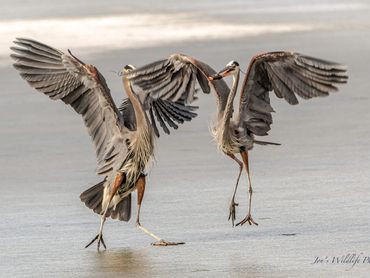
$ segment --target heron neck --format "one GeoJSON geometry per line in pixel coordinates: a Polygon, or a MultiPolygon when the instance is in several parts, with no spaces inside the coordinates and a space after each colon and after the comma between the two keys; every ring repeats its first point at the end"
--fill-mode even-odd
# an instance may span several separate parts
{"type": "Polygon", "coordinates": [[[147,120],[145,112],[140,101],[136,95],[132,90],[129,80],[125,77],[123,77],[123,82],[125,90],[133,106],[135,112],[135,116],[137,129],[140,129],[147,126],[147,120]]]}
{"type": "Polygon", "coordinates": [[[125,90],[133,106],[135,112],[136,126],[136,130],[134,135],[131,141],[131,148],[135,156],[137,161],[147,162],[153,154],[154,146],[154,133],[148,119],[143,107],[138,97],[132,90],[131,84],[127,78],[123,77],[123,81],[125,90]]]}
{"type": "Polygon", "coordinates": [[[235,96],[237,92],[239,80],[240,73],[239,70],[233,75],[233,81],[232,86],[229,93],[226,105],[225,110],[222,121],[223,121],[223,125],[225,126],[229,124],[233,113],[233,104],[235,96]]]}

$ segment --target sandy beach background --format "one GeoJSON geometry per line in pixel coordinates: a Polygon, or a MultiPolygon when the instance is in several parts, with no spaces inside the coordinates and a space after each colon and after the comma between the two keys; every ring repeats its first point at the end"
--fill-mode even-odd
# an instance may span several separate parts
{"type": "MultiPolygon", "coordinates": [[[[189,1],[177,3],[167,0],[132,4],[128,1],[68,1],[52,4],[47,1],[0,1],[0,72],[2,88],[0,94],[0,277],[342,277],[368,277],[370,266],[365,257],[370,257],[369,221],[370,209],[370,125],[370,84],[370,4],[366,1],[281,1],[189,1]],[[88,210],[77,197],[84,190],[100,180],[94,173],[95,161],[94,153],[81,119],[62,103],[53,102],[30,88],[10,66],[9,49],[12,40],[18,36],[32,37],[64,50],[69,47],[80,59],[97,66],[106,78],[117,104],[123,99],[124,95],[120,79],[113,71],[118,71],[126,64],[142,65],[177,52],[189,54],[219,69],[231,60],[236,60],[246,68],[251,56],[259,52],[275,50],[291,50],[348,64],[350,80],[340,91],[327,98],[304,101],[293,107],[273,97],[274,121],[268,140],[283,143],[280,147],[255,147],[251,154],[252,182],[254,186],[254,218],[260,225],[232,228],[227,219],[229,202],[237,171],[235,165],[217,151],[207,128],[216,110],[213,96],[199,95],[199,117],[169,136],[163,135],[157,142],[156,162],[149,174],[142,212],[142,224],[169,240],[187,242],[183,246],[160,248],[150,246],[152,240],[135,228],[134,222],[108,221],[105,227],[105,239],[109,250],[100,253],[83,247],[96,234],[100,218],[88,210]],[[354,265],[331,261],[355,253],[362,261],[354,265]],[[318,256],[323,263],[314,263],[318,256]]],[[[243,219],[247,209],[247,180],[243,175],[237,199],[239,203],[236,219],[243,219]]]]}

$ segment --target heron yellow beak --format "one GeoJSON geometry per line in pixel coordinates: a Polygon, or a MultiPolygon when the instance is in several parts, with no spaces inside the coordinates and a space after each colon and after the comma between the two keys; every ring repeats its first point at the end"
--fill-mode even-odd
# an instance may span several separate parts
{"type": "Polygon", "coordinates": [[[208,79],[211,81],[214,80],[218,80],[223,78],[231,74],[234,68],[231,66],[226,66],[225,68],[220,71],[216,74],[212,76],[211,75],[208,79]]]}

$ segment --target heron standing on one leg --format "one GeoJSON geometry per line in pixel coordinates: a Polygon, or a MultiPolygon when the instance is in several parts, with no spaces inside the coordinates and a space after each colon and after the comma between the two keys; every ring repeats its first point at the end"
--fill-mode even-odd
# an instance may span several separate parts
{"type": "MultiPolygon", "coordinates": [[[[146,84],[145,78],[141,78],[140,74],[146,67],[136,70],[131,66],[126,66],[123,71],[123,84],[129,98],[123,102],[121,114],[115,105],[103,76],[94,66],[86,64],[71,54],[67,55],[60,51],[44,44],[30,39],[20,38],[13,42],[17,45],[11,48],[15,53],[10,56],[15,60],[14,67],[19,71],[21,76],[34,88],[55,100],[61,99],[64,103],[71,105],[74,110],[83,117],[85,125],[92,139],[96,152],[98,163],[97,173],[105,178],[104,180],[81,194],[81,199],[90,209],[101,215],[101,224],[97,235],[86,247],[90,245],[97,240],[97,250],[102,245],[106,248],[103,236],[103,227],[107,217],[126,221],[130,220],[131,208],[131,193],[136,189],[138,193],[138,206],[136,224],[143,231],[158,240],[157,245],[174,245],[179,243],[168,242],[163,240],[140,225],[140,210],[145,188],[145,171],[153,155],[155,135],[160,136],[155,122],[158,121],[165,132],[170,133],[166,123],[176,129],[178,124],[190,120],[197,115],[191,111],[195,108],[187,105],[195,98],[195,84],[197,79],[207,83],[206,75],[197,76],[195,71],[190,71],[190,76],[176,88],[172,87],[170,96],[162,87],[149,86],[151,92],[134,91],[129,80],[125,74],[132,72],[142,84],[146,84]]],[[[179,70],[173,65],[181,63],[181,57],[170,58],[172,65],[167,65],[175,74],[179,70]]]]}

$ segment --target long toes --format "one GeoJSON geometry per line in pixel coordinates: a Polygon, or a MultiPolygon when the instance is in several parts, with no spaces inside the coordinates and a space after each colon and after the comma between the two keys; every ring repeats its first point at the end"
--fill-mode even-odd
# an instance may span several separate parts
{"type": "Polygon", "coordinates": [[[97,234],[94,238],[94,239],[89,242],[85,247],[86,248],[93,244],[96,240],[98,240],[97,245],[97,251],[100,251],[100,244],[102,244],[104,248],[105,249],[106,249],[106,245],[104,241],[103,236],[102,234],[97,234]]]}
{"type": "Polygon", "coordinates": [[[257,226],[258,226],[258,222],[257,224],[253,219],[251,219],[251,223],[257,226]]]}
{"type": "Polygon", "coordinates": [[[99,237],[97,245],[97,251],[100,252],[100,246],[101,240],[99,237]]]}
{"type": "Polygon", "coordinates": [[[232,227],[234,227],[234,223],[236,218],[235,213],[235,211],[230,211],[228,219],[229,221],[231,218],[232,223],[232,227]]]}
{"type": "Polygon", "coordinates": [[[101,242],[105,250],[106,248],[107,250],[106,245],[104,241],[103,236],[101,236],[101,242]]]}
{"type": "Polygon", "coordinates": [[[250,217],[247,217],[237,224],[236,226],[240,226],[239,225],[241,226],[248,222],[249,225],[255,224],[254,225],[258,226],[258,223],[255,222],[252,217],[248,216],[250,217]]]}
{"type": "Polygon", "coordinates": [[[151,244],[153,245],[151,246],[169,246],[182,245],[186,243],[184,242],[170,242],[163,240],[159,241],[151,244]]]}
{"type": "Polygon", "coordinates": [[[235,211],[231,210],[230,209],[228,220],[233,219],[235,219],[235,211]]]}
{"type": "Polygon", "coordinates": [[[250,215],[247,219],[247,220],[250,225],[254,224],[254,225],[258,226],[258,225],[253,219],[250,215]]]}
{"type": "Polygon", "coordinates": [[[238,225],[242,226],[247,222],[249,222],[249,219],[245,218],[243,220],[239,222],[236,226],[240,226],[238,225]]]}
{"type": "Polygon", "coordinates": [[[87,248],[93,243],[96,241],[99,235],[96,235],[93,240],[92,240],[84,247],[87,248]]]}
{"type": "Polygon", "coordinates": [[[163,240],[160,240],[162,241],[155,242],[150,245],[157,246],[168,246],[169,243],[163,240]]]}
{"type": "Polygon", "coordinates": [[[239,205],[238,204],[233,202],[230,205],[229,211],[229,215],[228,220],[230,220],[231,218],[232,223],[232,227],[234,227],[234,223],[236,218],[236,212],[235,207],[239,205]]]}
{"type": "Polygon", "coordinates": [[[240,226],[238,225],[242,226],[245,222],[243,219],[242,221],[236,224],[236,226],[240,226]]]}

